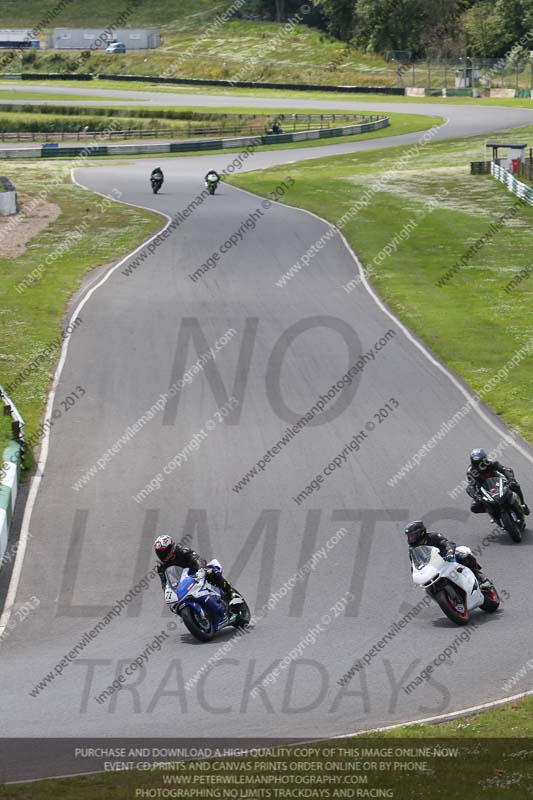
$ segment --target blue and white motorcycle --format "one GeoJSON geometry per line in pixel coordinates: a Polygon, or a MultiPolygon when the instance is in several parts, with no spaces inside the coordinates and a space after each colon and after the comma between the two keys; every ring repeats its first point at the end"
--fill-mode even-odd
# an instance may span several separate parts
{"type": "MultiPolygon", "coordinates": [[[[230,626],[241,628],[249,624],[251,617],[250,610],[244,599],[233,609],[228,605],[219,588],[209,583],[203,570],[190,574],[187,567],[180,572],[179,567],[171,566],[165,572],[166,581],[165,600],[171,611],[181,617],[189,632],[201,642],[211,641],[217,632],[230,626]]],[[[213,559],[207,563],[207,567],[221,572],[222,568],[218,560],[213,559]]]]}

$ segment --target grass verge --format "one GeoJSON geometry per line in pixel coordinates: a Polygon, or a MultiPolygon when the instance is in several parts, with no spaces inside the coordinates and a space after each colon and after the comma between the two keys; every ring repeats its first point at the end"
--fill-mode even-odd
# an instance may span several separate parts
{"type": "Polygon", "coordinates": [[[495,800],[523,800],[529,793],[533,776],[533,768],[528,747],[533,730],[533,697],[486,711],[478,715],[438,725],[403,726],[390,731],[309,744],[297,750],[283,747],[269,755],[224,759],[224,768],[220,768],[221,760],[197,760],[180,764],[181,769],[165,769],[112,773],[0,787],[0,800],[123,800],[136,797],[227,798],[330,798],[387,797],[399,800],[424,800],[429,796],[438,800],[463,800],[467,797],[495,800]]]}
{"type": "MultiPolygon", "coordinates": [[[[61,93],[52,91],[48,92],[37,92],[29,90],[24,90],[0,89],[0,100],[8,102],[19,101],[52,101],[80,101],[80,94],[61,93]]],[[[109,101],[109,96],[103,95],[91,95],[88,99],[95,101],[109,101]]],[[[88,88],[87,82],[84,88],[88,88]]],[[[81,88],[81,83],[78,87],[81,88]]]]}

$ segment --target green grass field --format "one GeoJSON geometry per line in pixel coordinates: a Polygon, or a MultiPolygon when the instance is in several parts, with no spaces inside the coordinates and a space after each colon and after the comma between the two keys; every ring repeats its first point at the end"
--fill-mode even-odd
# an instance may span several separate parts
{"type": "MultiPolygon", "coordinates": [[[[277,24],[240,19],[235,15],[227,22],[207,28],[232,4],[210,0],[185,0],[172,4],[157,0],[148,4],[142,2],[128,17],[128,26],[146,25],[161,26],[162,42],[160,47],[147,53],[129,52],[120,56],[95,53],[85,62],[80,62],[78,53],[41,51],[17,56],[8,71],[101,72],[160,75],[165,74],[187,77],[228,78],[236,80],[286,80],[289,73],[292,80],[325,83],[351,83],[355,77],[363,85],[395,84],[395,71],[381,57],[346,48],[344,44],[317,30],[300,23],[288,30],[277,24]]],[[[80,0],[72,0],[45,29],[57,26],[87,26],[89,19],[92,26],[106,28],[124,11],[124,4],[118,0],[90,0],[86,4],[80,0]]],[[[34,0],[23,8],[12,0],[4,0],[0,9],[0,27],[39,26],[40,21],[46,22],[46,15],[58,4],[52,0],[34,0]]],[[[295,21],[303,21],[306,14],[300,14],[295,21]]]]}
{"type": "MultiPolygon", "coordinates": [[[[166,0],[150,0],[150,3],[140,3],[128,19],[128,24],[132,26],[171,24],[180,29],[186,26],[198,28],[213,18],[228,6],[224,1],[216,2],[212,0],[181,0],[175,3],[170,3],[166,0]]],[[[121,0],[72,0],[46,28],[58,26],[87,26],[89,20],[94,26],[107,25],[125,11],[125,3],[121,0]]],[[[37,27],[58,5],[57,0],[2,0],[0,15],[0,27],[37,27]]]]}

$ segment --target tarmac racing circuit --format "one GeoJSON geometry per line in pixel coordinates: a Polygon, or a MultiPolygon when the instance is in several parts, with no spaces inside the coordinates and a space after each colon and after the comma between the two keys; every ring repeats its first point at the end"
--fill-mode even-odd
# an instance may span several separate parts
{"type": "MultiPolygon", "coordinates": [[[[499,419],[481,404],[469,413],[394,486],[386,482],[466,404],[471,393],[387,310],[363,279],[349,295],[341,288],[357,275],[358,263],[338,233],[283,288],[274,284],[330,227],[315,216],[225,185],[172,228],[170,220],[202,191],[206,169],[224,170],[236,154],[158,159],[167,179],[159,196],[151,195],[147,175],[156,162],[143,159],[75,170],[74,180],[86,189],[162,213],[162,233],[121,262],[92,273],[68,313],[82,320],[65,343],[48,411],[79,386],[79,400],[43,442],[38,470],[28,495],[19,550],[1,624],[22,607],[28,611],[1,644],[0,702],[4,736],[21,737],[267,737],[322,738],[450,713],[508,696],[503,686],[527,661],[531,643],[530,574],[524,566],[533,542],[530,531],[517,546],[503,533],[489,540],[490,520],[469,514],[466,494],[447,494],[463,479],[468,451],[475,446],[498,448],[507,432],[499,419]],[[244,637],[230,631],[201,646],[166,609],[153,566],[152,543],[160,531],[186,540],[205,557],[217,556],[259,619],[244,637]],[[412,586],[402,527],[415,517],[477,551],[485,571],[506,594],[500,614],[475,613],[469,629],[456,628],[412,586]],[[409,692],[404,689],[430,664],[435,668],[409,692]],[[190,279],[211,258],[213,267],[190,279]],[[365,670],[351,666],[365,656],[365,670]]],[[[464,136],[527,124],[533,112],[523,109],[334,101],[329,106],[446,115],[448,122],[433,138],[464,136]]],[[[423,133],[313,148],[257,152],[241,164],[244,171],[286,162],[288,180],[292,161],[417,142],[423,133]]],[[[512,465],[528,493],[533,470],[533,451],[516,437],[501,460],[512,465]]],[[[146,101],[207,105],[228,104],[228,97],[156,94],[146,101]]],[[[80,771],[80,765],[61,764],[49,753],[40,775],[80,771]]],[[[269,107],[268,99],[245,97],[242,104],[269,107]]],[[[532,689],[530,671],[515,691],[532,689]]],[[[8,774],[28,777],[21,765],[8,774]]]]}

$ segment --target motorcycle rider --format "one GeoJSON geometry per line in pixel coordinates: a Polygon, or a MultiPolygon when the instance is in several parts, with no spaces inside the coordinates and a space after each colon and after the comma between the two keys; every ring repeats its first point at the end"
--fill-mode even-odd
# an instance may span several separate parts
{"type": "Polygon", "coordinates": [[[278,135],[283,133],[281,126],[278,120],[277,119],[273,121],[270,132],[271,134],[278,135]]]}
{"type": "Polygon", "coordinates": [[[438,548],[440,554],[444,560],[449,561],[455,560],[460,564],[469,568],[474,574],[482,590],[488,588],[492,585],[490,580],[483,575],[481,565],[479,564],[469,548],[465,546],[458,546],[453,542],[441,534],[434,532],[428,532],[425,525],[422,521],[418,520],[410,523],[405,529],[404,533],[407,537],[409,548],[423,545],[432,546],[438,548]]]}
{"type": "Polygon", "coordinates": [[[472,498],[471,509],[472,513],[484,513],[486,508],[482,500],[480,488],[484,480],[502,474],[508,482],[509,486],[518,496],[525,515],[530,515],[530,510],[528,506],[525,502],[522,490],[514,475],[514,471],[510,467],[506,467],[496,460],[490,460],[485,450],[481,448],[475,448],[470,455],[470,465],[466,472],[468,483],[466,490],[467,494],[472,498]]]}
{"type": "Polygon", "coordinates": [[[163,590],[166,585],[166,579],[165,572],[168,567],[173,566],[184,568],[188,568],[190,572],[200,576],[204,574],[208,582],[220,589],[229,605],[233,608],[242,603],[242,598],[223,576],[221,571],[213,568],[206,567],[206,561],[194,550],[178,543],[169,535],[159,535],[154,543],[154,549],[160,563],[156,566],[163,590]]]}
{"type": "Polygon", "coordinates": [[[221,176],[215,171],[217,170],[209,170],[206,174],[204,179],[206,183],[208,182],[209,178],[213,179],[212,176],[216,177],[217,185],[220,180],[221,180],[221,176]]]}
{"type": "Polygon", "coordinates": [[[164,177],[162,169],[160,167],[156,167],[152,172],[150,178],[151,181],[156,180],[160,180],[162,185],[164,181],[164,177]]]}

